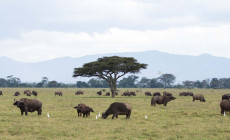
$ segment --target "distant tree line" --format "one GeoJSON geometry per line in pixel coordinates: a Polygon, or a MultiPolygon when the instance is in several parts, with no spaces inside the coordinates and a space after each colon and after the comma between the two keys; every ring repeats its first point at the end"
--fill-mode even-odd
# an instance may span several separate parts
{"type": "MultiPolygon", "coordinates": [[[[172,74],[163,74],[157,78],[154,78],[150,79],[146,77],[142,77],[138,82],[139,77],[135,75],[131,75],[122,79],[121,80],[117,82],[117,87],[120,88],[186,88],[190,89],[195,88],[208,88],[219,89],[230,88],[230,78],[215,78],[202,80],[190,81],[188,80],[184,81],[180,84],[175,84],[176,77],[172,74]]],[[[0,87],[26,87],[47,88],[109,88],[109,87],[106,81],[98,78],[91,78],[88,82],[82,81],[77,81],[76,83],[68,84],[64,83],[60,83],[54,80],[50,81],[47,77],[42,77],[42,78],[41,82],[37,82],[27,83],[21,82],[20,78],[15,77],[11,75],[4,78],[0,78],[0,87]]]]}

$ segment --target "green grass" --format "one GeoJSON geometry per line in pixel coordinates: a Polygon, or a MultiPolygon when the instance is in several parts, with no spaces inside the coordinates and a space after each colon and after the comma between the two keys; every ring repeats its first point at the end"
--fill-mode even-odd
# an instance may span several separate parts
{"type": "Polygon", "coordinates": [[[165,90],[172,93],[177,99],[168,103],[166,107],[159,105],[155,107],[150,107],[151,97],[145,97],[143,92],[148,91],[152,93],[158,91],[162,93],[165,89],[142,89],[138,92],[136,97],[124,97],[120,95],[126,90],[139,91],[140,89],[120,89],[118,97],[114,98],[103,96],[99,96],[95,93],[101,89],[81,89],[85,91],[84,95],[75,96],[74,94],[77,89],[57,89],[64,92],[62,97],[54,96],[54,92],[56,89],[49,89],[43,88],[39,89],[35,89],[40,94],[36,97],[32,96],[27,98],[36,98],[43,102],[43,111],[41,116],[37,116],[37,112],[32,113],[28,113],[28,116],[21,116],[20,111],[17,107],[13,106],[14,99],[19,99],[27,96],[22,94],[25,89],[15,88],[2,88],[4,96],[0,96],[0,139],[79,139],[84,140],[93,139],[97,140],[118,139],[122,140],[155,139],[230,139],[230,113],[227,113],[225,117],[220,115],[220,109],[219,104],[221,100],[221,96],[226,93],[230,93],[230,90],[196,89],[190,90],[197,94],[199,93],[204,95],[206,102],[202,103],[198,101],[192,103],[192,97],[182,97],[178,96],[179,92],[188,90],[170,89],[165,90]],[[132,111],[131,118],[127,120],[124,115],[112,120],[110,115],[106,120],[100,118],[96,120],[95,117],[99,112],[103,112],[108,108],[110,104],[117,101],[129,103],[132,107],[132,111]],[[84,103],[93,108],[95,112],[88,118],[77,117],[77,112],[73,107],[80,103],[84,103]],[[16,90],[21,91],[21,96],[17,97],[13,96],[16,90]],[[146,121],[144,117],[146,115],[149,117],[146,121]],[[50,118],[47,117],[47,111],[50,115],[50,118]]]}

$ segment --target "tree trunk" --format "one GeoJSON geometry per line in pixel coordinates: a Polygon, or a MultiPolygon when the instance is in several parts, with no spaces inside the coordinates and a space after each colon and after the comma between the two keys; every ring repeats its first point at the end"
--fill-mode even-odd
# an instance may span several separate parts
{"type": "Polygon", "coordinates": [[[116,86],[116,81],[117,80],[113,79],[111,85],[110,89],[111,89],[112,98],[116,97],[115,96],[116,86]]]}

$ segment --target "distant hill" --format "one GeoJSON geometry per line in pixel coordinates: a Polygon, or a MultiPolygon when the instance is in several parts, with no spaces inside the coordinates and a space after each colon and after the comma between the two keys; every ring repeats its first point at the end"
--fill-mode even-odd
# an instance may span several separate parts
{"type": "Polygon", "coordinates": [[[142,77],[155,78],[160,76],[159,71],[163,73],[169,73],[174,74],[177,78],[177,83],[186,80],[202,80],[208,78],[217,78],[230,77],[230,59],[226,58],[213,56],[208,54],[203,54],[198,56],[180,55],[170,54],[157,51],[147,51],[145,52],[137,52],[119,53],[115,53],[94,55],[90,55],[82,57],[74,58],[68,57],[64,57],[46,61],[34,63],[28,63],[20,62],[10,59],[6,57],[0,57],[0,67],[1,65],[0,76],[1,78],[5,78],[6,76],[13,75],[19,78],[25,82],[37,82],[41,81],[41,77],[47,76],[50,80],[55,80],[59,82],[71,83],[75,82],[79,80],[84,80],[84,78],[72,78],[73,69],[77,67],[81,67],[83,64],[91,61],[95,61],[97,58],[105,56],[111,56],[115,55],[120,56],[132,57],[136,58],[139,62],[148,64],[148,68],[146,70],[142,70],[138,76],[142,77]]]}

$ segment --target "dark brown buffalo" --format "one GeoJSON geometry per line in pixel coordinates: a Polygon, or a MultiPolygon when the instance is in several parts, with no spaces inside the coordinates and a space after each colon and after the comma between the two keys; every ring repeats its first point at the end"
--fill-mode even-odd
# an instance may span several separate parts
{"type": "Polygon", "coordinates": [[[182,92],[178,94],[180,95],[178,96],[193,96],[193,92],[182,92]]]}
{"type": "Polygon", "coordinates": [[[163,95],[168,96],[172,96],[172,94],[168,92],[164,91],[163,94],[163,95]]]}
{"type": "Polygon", "coordinates": [[[31,91],[30,90],[26,90],[25,89],[24,94],[30,93],[31,95],[31,91]]]}
{"type": "Polygon", "coordinates": [[[172,101],[170,100],[175,100],[176,98],[172,96],[168,96],[165,95],[161,96],[153,96],[151,100],[151,106],[155,106],[157,104],[164,104],[164,106],[166,106],[168,102],[172,101]]]}
{"type": "Polygon", "coordinates": [[[195,100],[200,100],[200,102],[205,102],[205,99],[203,95],[201,94],[195,94],[197,95],[193,95],[193,102],[195,102],[195,100]]]}
{"type": "Polygon", "coordinates": [[[25,115],[27,116],[27,112],[32,112],[37,111],[39,116],[40,114],[41,116],[42,110],[42,105],[41,101],[35,99],[31,99],[23,98],[19,100],[16,100],[13,105],[17,106],[19,109],[20,107],[21,113],[22,116],[25,111],[25,115]]]}
{"type": "Polygon", "coordinates": [[[75,95],[83,95],[84,91],[79,90],[75,92],[75,95]]]}
{"type": "Polygon", "coordinates": [[[112,116],[113,114],[112,119],[115,117],[118,118],[118,115],[126,115],[127,120],[129,117],[130,119],[131,111],[132,109],[130,105],[126,103],[114,102],[116,103],[112,103],[108,109],[103,113],[102,114],[102,118],[105,119],[110,115],[112,114],[112,116]]]}
{"type": "Polygon", "coordinates": [[[97,92],[98,95],[102,95],[102,92],[100,91],[97,92]]]}
{"type": "Polygon", "coordinates": [[[134,92],[130,92],[130,95],[135,96],[136,96],[136,93],[134,92]]]}
{"type": "Polygon", "coordinates": [[[55,96],[58,95],[59,96],[63,96],[62,91],[55,91],[55,96]]]}
{"type": "Polygon", "coordinates": [[[18,91],[16,91],[14,95],[15,96],[20,96],[20,92],[18,91]]]}
{"type": "Polygon", "coordinates": [[[132,95],[128,92],[125,92],[121,95],[124,96],[130,96],[132,95]]]}
{"type": "Polygon", "coordinates": [[[0,91],[0,95],[3,95],[2,91],[0,91]]]}
{"type": "Polygon", "coordinates": [[[152,95],[155,96],[161,96],[160,92],[156,92],[152,95]]]}
{"type": "Polygon", "coordinates": [[[78,112],[78,116],[81,116],[83,113],[83,117],[87,117],[90,116],[90,112],[94,112],[92,108],[88,106],[87,106],[84,104],[78,104],[78,106],[74,107],[77,111],[78,112]]]}
{"type": "Polygon", "coordinates": [[[110,92],[106,92],[105,96],[110,96],[110,92]]]}
{"type": "Polygon", "coordinates": [[[222,100],[227,99],[225,100],[229,100],[230,98],[230,94],[226,94],[222,95],[222,100]]]}
{"type": "Polygon", "coordinates": [[[152,94],[151,93],[147,91],[146,93],[145,91],[145,96],[152,96],[152,94]]]}
{"type": "Polygon", "coordinates": [[[118,92],[116,90],[115,92],[115,96],[118,96],[118,92]]]}
{"type": "Polygon", "coordinates": [[[225,111],[230,111],[230,100],[227,100],[225,99],[220,102],[221,114],[224,114],[225,111]]]}
{"type": "Polygon", "coordinates": [[[35,97],[36,96],[39,94],[37,92],[33,90],[32,93],[35,97]]]}

